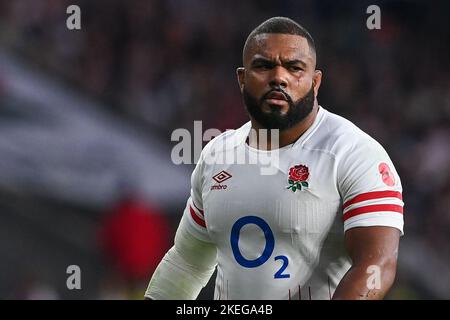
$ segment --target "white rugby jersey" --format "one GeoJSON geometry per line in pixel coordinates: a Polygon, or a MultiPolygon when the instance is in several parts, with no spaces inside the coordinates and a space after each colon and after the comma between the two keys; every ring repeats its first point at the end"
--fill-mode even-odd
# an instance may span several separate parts
{"type": "Polygon", "coordinates": [[[336,287],[351,265],[344,248],[344,232],[353,227],[386,226],[397,228],[403,233],[403,212],[402,189],[400,179],[388,155],[381,145],[349,121],[320,107],[317,116],[311,127],[294,143],[277,150],[279,157],[272,175],[261,175],[261,164],[249,161],[261,155],[269,156],[275,151],[262,151],[250,147],[246,142],[251,126],[250,121],[237,130],[226,131],[211,141],[204,149],[191,178],[191,194],[184,212],[189,221],[189,232],[200,240],[214,243],[217,247],[217,275],[214,299],[331,299],[336,287]],[[223,150],[222,155],[246,156],[247,164],[206,160],[214,150],[223,150]]]}

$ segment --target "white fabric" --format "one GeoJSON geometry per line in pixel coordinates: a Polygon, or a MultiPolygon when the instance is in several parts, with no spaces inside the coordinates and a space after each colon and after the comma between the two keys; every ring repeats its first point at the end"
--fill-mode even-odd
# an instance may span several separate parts
{"type": "Polygon", "coordinates": [[[190,234],[217,247],[218,258],[215,299],[330,299],[337,285],[351,265],[344,248],[344,232],[353,227],[386,226],[397,228],[403,233],[403,215],[399,211],[403,207],[401,182],[389,157],[381,145],[350,122],[320,107],[314,123],[295,143],[273,151],[262,151],[249,147],[245,142],[250,130],[250,122],[236,130],[228,131],[211,141],[204,149],[191,178],[192,190],[184,214],[190,234]],[[304,165],[309,168],[308,187],[294,192],[288,188],[289,170],[296,165],[304,165]],[[380,171],[380,165],[389,168],[391,183],[387,183],[380,171]],[[233,158],[246,160],[246,164],[229,163],[222,160],[233,158]],[[262,167],[273,169],[271,175],[262,174],[262,167]],[[271,158],[279,161],[263,162],[271,158]]]}
{"type": "Polygon", "coordinates": [[[145,296],[155,300],[192,300],[196,298],[201,290],[208,282],[215,269],[217,258],[217,252],[215,246],[197,239],[187,231],[187,222],[185,217],[183,217],[178,228],[175,238],[175,244],[167,253],[157,268],[148,286],[145,296]]]}

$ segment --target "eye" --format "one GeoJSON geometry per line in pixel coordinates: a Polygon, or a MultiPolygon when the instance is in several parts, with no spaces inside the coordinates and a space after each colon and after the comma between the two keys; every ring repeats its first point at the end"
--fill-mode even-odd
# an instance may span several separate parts
{"type": "Polygon", "coordinates": [[[271,65],[269,64],[261,63],[263,64],[259,64],[255,65],[255,68],[258,69],[263,70],[267,70],[271,69],[271,65]]]}
{"type": "Polygon", "coordinates": [[[302,68],[298,66],[293,66],[289,67],[290,71],[296,72],[303,71],[303,68],[302,68]]]}
{"type": "Polygon", "coordinates": [[[252,68],[256,70],[259,70],[264,71],[272,69],[274,66],[274,64],[272,62],[263,60],[258,60],[260,61],[254,61],[252,65],[252,68]]]}

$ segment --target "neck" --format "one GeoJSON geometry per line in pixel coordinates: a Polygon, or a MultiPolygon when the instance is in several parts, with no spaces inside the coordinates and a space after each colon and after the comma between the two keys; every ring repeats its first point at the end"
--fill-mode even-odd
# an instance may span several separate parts
{"type": "Polygon", "coordinates": [[[297,140],[309,129],[316,119],[319,108],[318,104],[319,103],[315,102],[313,109],[307,117],[297,124],[290,128],[279,132],[279,144],[272,143],[270,130],[268,130],[267,141],[266,143],[264,140],[262,144],[259,140],[259,130],[266,129],[263,127],[252,118],[251,119],[251,123],[252,129],[256,131],[256,139],[248,139],[249,145],[255,148],[259,149],[268,150],[272,150],[272,144],[274,149],[278,147],[281,148],[285,146],[293,143],[297,140]]]}

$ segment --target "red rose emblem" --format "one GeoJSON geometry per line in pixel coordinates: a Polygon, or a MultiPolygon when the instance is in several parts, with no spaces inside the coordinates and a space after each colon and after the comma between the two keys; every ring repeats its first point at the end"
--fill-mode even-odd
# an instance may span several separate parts
{"type": "Polygon", "coordinates": [[[307,180],[309,176],[309,172],[308,167],[307,167],[304,165],[297,165],[291,168],[290,167],[289,176],[289,180],[298,181],[305,181],[307,180]]]}
{"type": "Polygon", "coordinates": [[[287,186],[287,189],[289,189],[293,192],[296,192],[298,190],[302,190],[306,188],[309,188],[309,183],[306,181],[309,177],[309,170],[307,166],[303,165],[294,165],[296,166],[290,168],[289,172],[289,176],[288,180],[289,186],[287,186]]]}

